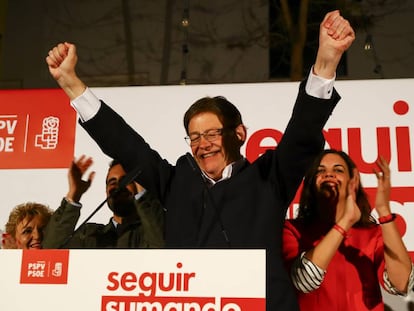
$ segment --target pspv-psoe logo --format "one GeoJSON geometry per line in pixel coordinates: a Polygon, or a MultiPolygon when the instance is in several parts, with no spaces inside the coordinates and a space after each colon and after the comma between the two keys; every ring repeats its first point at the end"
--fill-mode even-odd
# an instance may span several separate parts
{"type": "Polygon", "coordinates": [[[20,280],[20,284],[67,284],[69,256],[69,250],[23,250],[22,262],[20,280]]]}
{"type": "Polygon", "coordinates": [[[67,96],[60,90],[49,90],[16,90],[0,91],[0,168],[13,169],[42,168],[66,168],[73,158],[76,122],[76,113],[70,106],[67,96]]]}

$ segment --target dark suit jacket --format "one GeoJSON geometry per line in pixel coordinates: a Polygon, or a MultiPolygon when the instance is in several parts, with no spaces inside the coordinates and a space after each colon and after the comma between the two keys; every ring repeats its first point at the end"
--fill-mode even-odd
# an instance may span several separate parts
{"type": "Polygon", "coordinates": [[[154,150],[117,114],[103,102],[99,111],[93,119],[81,124],[106,154],[119,160],[127,172],[138,166],[142,169],[138,182],[159,197],[166,210],[166,245],[170,248],[266,248],[267,260],[267,310],[283,310],[290,311],[298,309],[296,299],[288,274],[285,270],[282,259],[282,230],[286,212],[300,184],[306,170],[314,158],[324,148],[324,140],[322,130],[333,109],[341,97],[335,92],[330,100],[317,99],[306,94],[302,82],[292,115],[282,140],[275,150],[268,151],[252,163],[248,163],[228,180],[221,181],[207,190],[198,170],[194,165],[188,155],[181,156],[174,165],[167,162],[154,150]],[[227,232],[228,242],[222,231],[227,232]]]}
{"type": "Polygon", "coordinates": [[[81,248],[97,248],[101,249],[110,248],[164,248],[164,211],[158,199],[147,191],[139,200],[135,202],[136,211],[138,218],[128,223],[115,227],[111,219],[106,225],[92,222],[87,223],[75,231],[75,227],[80,217],[80,208],[71,204],[63,199],[60,206],[53,214],[46,228],[44,238],[42,244],[43,248],[68,248],[72,249],[81,248]]]}

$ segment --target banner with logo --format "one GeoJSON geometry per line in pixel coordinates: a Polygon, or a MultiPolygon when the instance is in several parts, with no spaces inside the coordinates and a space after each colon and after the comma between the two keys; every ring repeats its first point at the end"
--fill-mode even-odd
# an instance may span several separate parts
{"type": "Polygon", "coordinates": [[[69,100],[62,90],[54,89],[52,90],[22,90],[0,91],[0,169],[59,168],[66,167],[73,157],[76,122],[76,113],[67,104],[69,100]]]}
{"type": "Polygon", "coordinates": [[[0,251],[0,273],[1,277],[0,288],[0,310],[25,311],[29,310],[56,311],[91,310],[112,311],[183,310],[246,311],[265,311],[265,250],[33,250],[29,251],[15,250],[0,251]]]}

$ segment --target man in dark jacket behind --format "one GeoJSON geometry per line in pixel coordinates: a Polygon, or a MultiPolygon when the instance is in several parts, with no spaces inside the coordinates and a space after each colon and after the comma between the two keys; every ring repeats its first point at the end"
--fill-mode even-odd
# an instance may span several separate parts
{"type": "Polygon", "coordinates": [[[107,203],[113,214],[108,224],[90,223],[85,223],[75,230],[76,225],[79,219],[81,207],[80,200],[83,193],[87,191],[94,177],[94,172],[90,173],[87,180],[83,180],[82,177],[86,171],[92,164],[92,158],[81,156],[78,160],[73,161],[68,173],[69,185],[69,190],[60,207],[55,211],[46,228],[44,240],[42,244],[44,248],[160,248],[164,247],[164,237],[163,233],[164,219],[164,213],[160,201],[136,182],[131,182],[125,187],[119,188],[119,183],[126,174],[120,163],[115,160],[111,162],[106,179],[106,192],[108,199],[107,203]]]}

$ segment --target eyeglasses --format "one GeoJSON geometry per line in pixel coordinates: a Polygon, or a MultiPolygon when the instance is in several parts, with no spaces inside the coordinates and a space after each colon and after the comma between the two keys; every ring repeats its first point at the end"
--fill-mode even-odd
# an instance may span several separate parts
{"type": "Polygon", "coordinates": [[[206,131],[203,133],[193,133],[188,136],[184,137],[188,145],[193,146],[198,145],[200,142],[202,137],[208,141],[208,142],[212,142],[216,140],[217,138],[223,134],[223,128],[219,129],[210,129],[206,131]]]}

